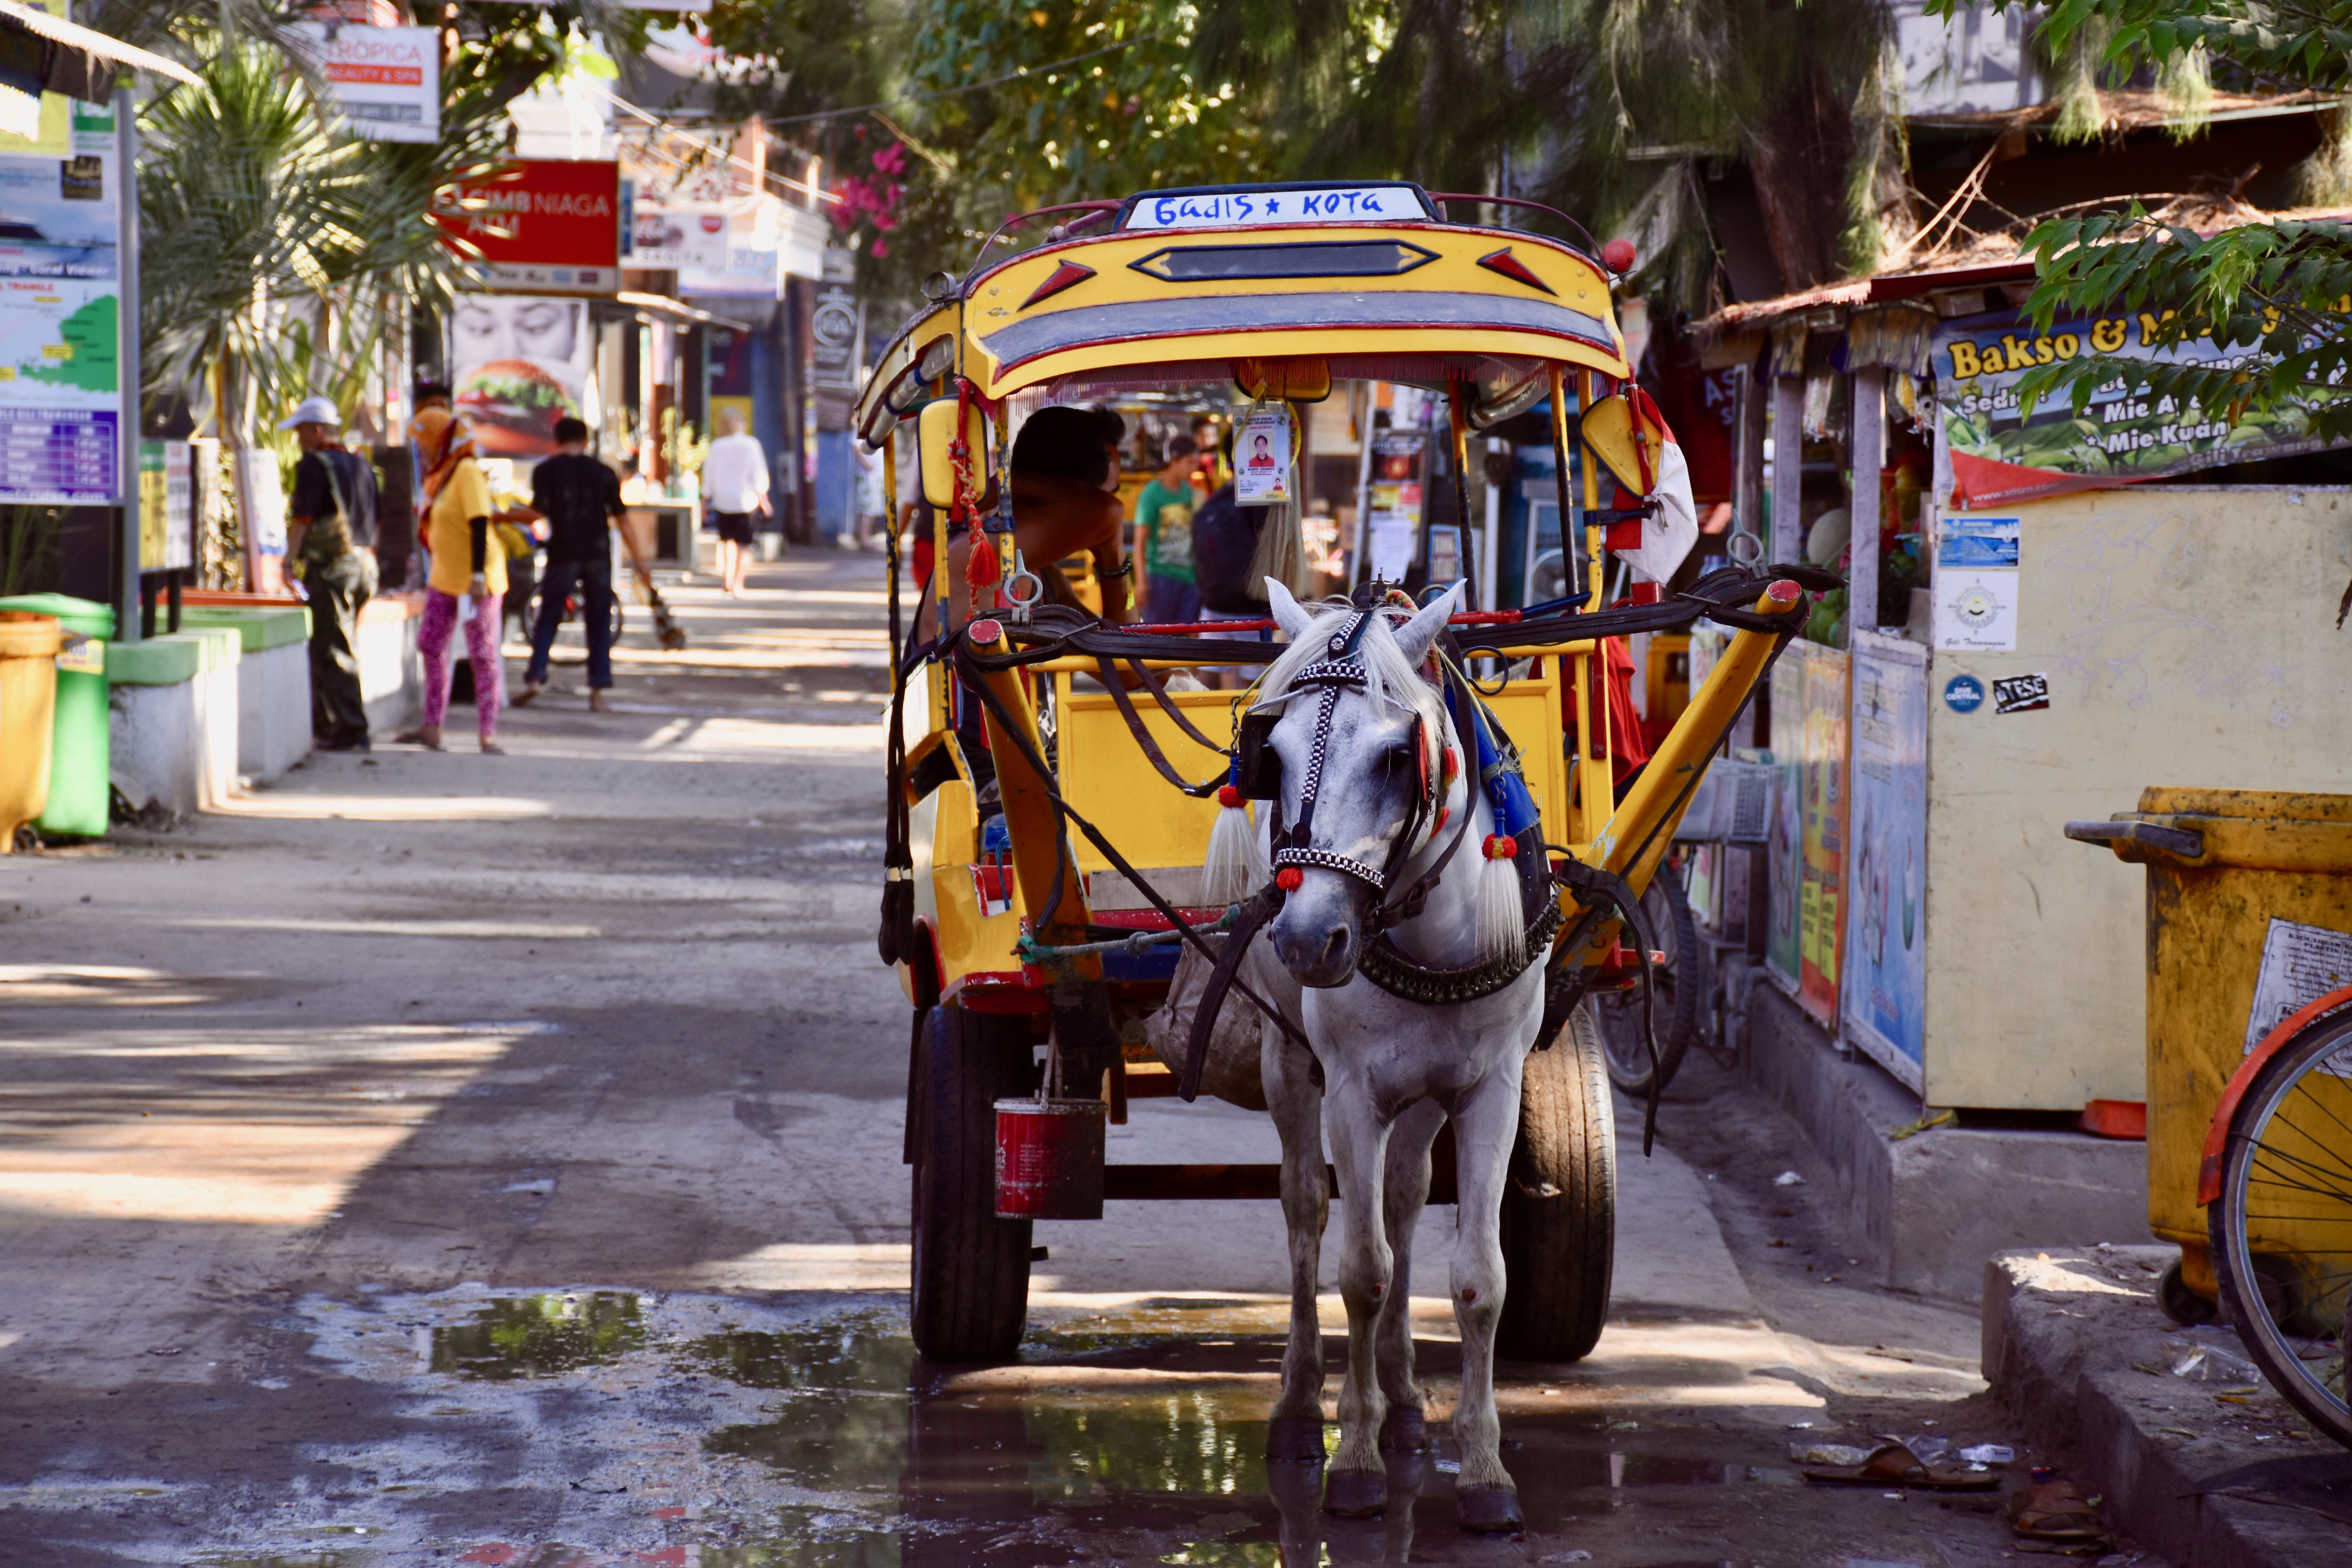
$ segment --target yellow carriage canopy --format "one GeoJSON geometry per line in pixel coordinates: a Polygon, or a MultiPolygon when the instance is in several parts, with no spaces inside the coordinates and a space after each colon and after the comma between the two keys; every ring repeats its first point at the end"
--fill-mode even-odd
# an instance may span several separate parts
{"type": "Polygon", "coordinates": [[[1122,201],[1083,204],[1035,247],[946,283],[885,353],[858,412],[857,427],[871,443],[954,373],[991,402],[1034,387],[1058,398],[1132,386],[1233,379],[1250,394],[1314,398],[1335,379],[1375,379],[1434,386],[1465,383],[1489,405],[1543,383],[1553,365],[1629,375],[1603,262],[1565,242],[1530,232],[1445,222],[1440,204],[1492,198],[1433,197],[1411,183],[1268,185],[1146,193],[1122,201]]]}

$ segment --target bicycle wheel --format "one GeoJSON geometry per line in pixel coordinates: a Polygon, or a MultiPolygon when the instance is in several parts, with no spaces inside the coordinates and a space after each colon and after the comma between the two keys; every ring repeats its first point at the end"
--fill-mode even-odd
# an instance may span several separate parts
{"type": "MultiPolygon", "coordinates": [[[[1664,953],[1664,963],[1653,965],[1653,1008],[1661,1091],[1675,1077],[1695,1034],[1703,977],[1698,974],[1699,945],[1695,920],[1678,872],[1669,864],[1661,863],[1641,901],[1654,950],[1664,953]]],[[[1643,1035],[1642,998],[1637,990],[1597,995],[1593,1000],[1609,1075],[1614,1085],[1631,1096],[1647,1095],[1653,1066],[1643,1035]]]]}
{"type": "Polygon", "coordinates": [[[2209,1206],[2209,1232],[2222,1307],[2271,1384],[2318,1428],[2352,1447],[2352,1406],[2347,1405],[2346,1353],[2352,1299],[2352,1010],[2340,1010],[2307,1025],[2256,1074],[2230,1121],[2219,1197],[2209,1206]]]}

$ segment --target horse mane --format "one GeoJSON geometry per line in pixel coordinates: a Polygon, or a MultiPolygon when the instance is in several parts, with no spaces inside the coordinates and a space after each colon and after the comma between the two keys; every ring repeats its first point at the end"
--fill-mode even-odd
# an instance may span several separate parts
{"type": "MultiPolygon", "coordinates": [[[[1423,737],[1433,767],[1449,728],[1446,708],[1438,689],[1408,663],[1387,614],[1375,614],[1355,648],[1368,675],[1366,693],[1376,701],[1386,701],[1424,718],[1423,737]]],[[[1305,635],[1295,639],[1261,678],[1255,710],[1272,710],[1297,694],[1297,676],[1308,666],[1329,658],[1329,637],[1343,626],[1354,609],[1343,601],[1318,615],[1305,635]]]]}

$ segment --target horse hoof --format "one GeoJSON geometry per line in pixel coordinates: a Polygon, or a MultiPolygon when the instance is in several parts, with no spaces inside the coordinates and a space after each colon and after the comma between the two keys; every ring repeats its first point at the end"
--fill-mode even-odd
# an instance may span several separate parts
{"type": "Polygon", "coordinates": [[[1420,1410],[1393,1406],[1383,1418],[1379,1438],[1379,1446],[1383,1451],[1404,1453],[1421,1452],[1428,1447],[1424,1416],[1420,1410]]]}
{"type": "Polygon", "coordinates": [[[1276,1462],[1318,1464],[1326,1458],[1324,1444],[1324,1422],[1318,1417],[1274,1417],[1268,1422],[1265,1453],[1267,1460],[1276,1462]]]}
{"type": "Polygon", "coordinates": [[[1378,1516],[1384,1511],[1386,1504],[1386,1478],[1381,1471],[1338,1471],[1328,1477],[1323,1508],[1328,1514],[1341,1517],[1356,1518],[1378,1516]]]}
{"type": "Polygon", "coordinates": [[[1524,1530],[1524,1520],[1514,1488],[1487,1486],[1458,1489],[1457,1493],[1458,1522],[1463,1531],[1483,1533],[1519,1532],[1524,1530]]]}

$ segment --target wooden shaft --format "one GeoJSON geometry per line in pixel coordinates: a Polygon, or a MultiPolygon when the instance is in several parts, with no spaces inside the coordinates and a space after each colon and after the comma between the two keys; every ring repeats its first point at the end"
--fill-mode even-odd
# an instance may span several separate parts
{"type": "MultiPolygon", "coordinates": [[[[1017,736],[1007,734],[994,710],[987,711],[986,720],[1006,824],[1011,838],[1016,883],[1037,940],[1049,944],[1074,944],[1085,941],[1090,918],[1081,876],[1073,860],[1062,858],[1057,811],[1048,795],[1053,784],[1032,771],[1024,753],[1045,755],[1034,710],[1019,668],[985,671],[977,676],[1017,726],[1017,736]],[[1047,911],[1057,858],[1063,867],[1060,904],[1047,911]]],[[[1089,980],[1101,978],[1100,957],[1086,954],[1071,963],[1075,977],[1089,980]]],[[[972,639],[976,652],[1001,655],[1007,646],[1001,631],[991,640],[972,639]]]]}

